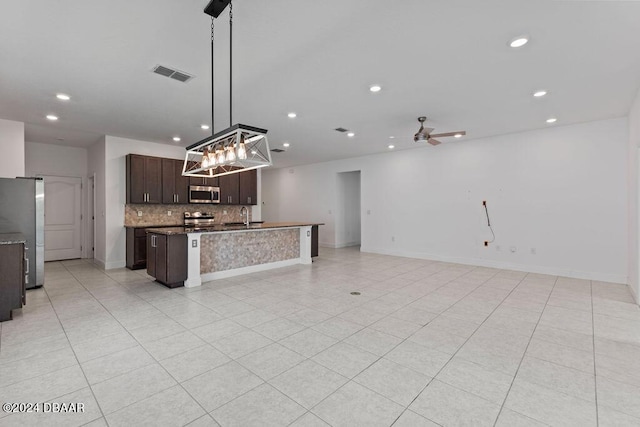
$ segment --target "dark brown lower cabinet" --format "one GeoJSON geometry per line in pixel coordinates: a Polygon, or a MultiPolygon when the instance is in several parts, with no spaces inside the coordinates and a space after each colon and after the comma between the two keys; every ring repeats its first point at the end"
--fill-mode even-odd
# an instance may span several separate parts
{"type": "Polygon", "coordinates": [[[319,253],[319,241],[318,243],[319,235],[319,226],[315,224],[312,228],[311,233],[312,231],[311,238],[311,257],[317,257],[319,253]]]}
{"type": "Polygon", "coordinates": [[[0,245],[0,321],[12,320],[12,310],[21,308],[25,302],[26,291],[25,274],[25,251],[23,242],[14,244],[6,244],[0,245]]]}
{"type": "Polygon", "coordinates": [[[146,230],[143,228],[134,228],[128,227],[126,230],[126,267],[133,270],[146,268],[147,260],[147,256],[146,252],[147,248],[146,237],[146,230]]]}
{"type": "Polygon", "coordinates": [[[147,233],[147,273],[165,286],[172,288],[183,286],[184,282],[187,278],[187,234],[168,235],[152,233],[147,233]]]}

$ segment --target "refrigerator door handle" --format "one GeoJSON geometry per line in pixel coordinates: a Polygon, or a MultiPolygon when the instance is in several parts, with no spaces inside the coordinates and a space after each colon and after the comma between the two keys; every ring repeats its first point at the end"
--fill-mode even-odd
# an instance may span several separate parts
{"type": "Polygon", "coordinates": [[[25,270],[26,268],[25,274],[29,274],[30,270],[29,258],[25,258],[25,270]]]}

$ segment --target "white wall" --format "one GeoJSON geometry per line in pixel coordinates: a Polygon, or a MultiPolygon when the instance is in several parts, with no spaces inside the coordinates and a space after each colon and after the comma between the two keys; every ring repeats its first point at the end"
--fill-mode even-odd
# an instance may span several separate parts
{"type": "Polygon", "coordinates": [[[25,169],[27,176],[43,175],[47,175],[71,177],[87,177],[88,151],[86,148],[55,145],[30,142],[25,142],[25,169]]]}
{"type": "Polygon", "coordinates": [[[326,222],[320,229],[320,244],[335,246],[335,218],[329,213],[337,205],[336,184],[338,172],[361,170],[362,212],[362,251],[383,253],[618,282],[627,283],[627,202],[626,181],[628,133],[627,118],[621,118],[480,139],[454,142],[436,147],[429,146],[369,156],[285,169],[264,170],[262,178],[263,219],[270,221],[295,220],[326,222]],[[497,240],[487,248],[482,242],[491,238],[482,205],[486,199],[497,240]]]}
{"type": "Polygon", "coordinates": [[[24,129],[24,123],[13,121],[0,119],[0,177],[13,178],[20,176],[25,176],[25,152],[24,129]]]}
{"type": "Polygon", "coordinates": [[[639,224],[640,220],[639,211],[639,207],[640,199],[638,195],[640,190],[638,169],[640,152],[640,90],[636,97],[629,114],[629,133],[628,156],[628,178],[627,182],[628,190],[628,244],[629,284],[636,301],[640,304],[640,271],[639,259],[640,255],[639,248],[640,235],[639,224]]]}
{"type": "Polygon", "coordinates": [[[88,175],[95,176],[95,219],[94,258],[100,265],[104,267],[106,263],[106,208],[107,204],[106,189],[105,159],[106,147],[106,138],[103,137],[88,149],[88,175]]]}
{"type": "Polygon", "coordinates": [[[105,213],[106,217],[105,228],[105,269],[124,267],[126,262],[126,233],[124,227],[124,209],[126,202],[126,154],[137,154],[169,158],[184,159],[185,149],[181,147],[110,136],[106,136],[105,167],[105,193],[107,202],[105,213]]]}

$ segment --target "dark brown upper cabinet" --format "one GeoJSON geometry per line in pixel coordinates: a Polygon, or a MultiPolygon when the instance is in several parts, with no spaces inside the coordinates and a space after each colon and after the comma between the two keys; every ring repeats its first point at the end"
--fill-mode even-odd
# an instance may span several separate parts
{"type": "Polygon", "coordinates": [[[129,154],[126,158],[126,199],[127,203],[153,203],[158,204],[162,202],[162,158],[129,154]]]}
{"type": "Polygon", "coordinates": [[[257,205],[257,170],[253,169],[255,170],[251,170],[239,173],[239,204],[244,205],[257,205]]]}
{"type": "Polygon", "coordinates": [[[181,160],[162,158],[162,204],[184,204],[188,203],[188,187],[190,184],[190,178],[182,176],[183,161],[181,160]]]}
{"type": "Polygon", "coordinates": [[[223,175],[219,177],[220,197],[220,203],[228,205],[236,205],[240,203],[239,194],[240,196],[240,184],[239,173],[234,173],[227,175],[223,175]]]}

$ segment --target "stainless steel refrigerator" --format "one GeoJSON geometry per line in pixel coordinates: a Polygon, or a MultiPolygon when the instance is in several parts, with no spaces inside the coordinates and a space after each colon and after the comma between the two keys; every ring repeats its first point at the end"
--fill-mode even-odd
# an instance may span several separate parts
{"type": "Polygon", "coordinates": [[[42,178],[18,178],[12,179],[0,178],[0,233],[9,233],[18,232],[23,234],[27,241],[28,275],[26,289],[41,287],[44,283],[44,182],[42,178]]]}

